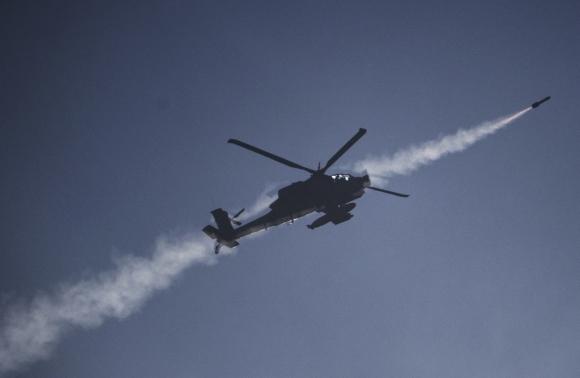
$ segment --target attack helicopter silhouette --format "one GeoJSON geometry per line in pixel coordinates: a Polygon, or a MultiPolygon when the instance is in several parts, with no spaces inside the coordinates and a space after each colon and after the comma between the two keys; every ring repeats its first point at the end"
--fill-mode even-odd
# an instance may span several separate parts
{"type": "Polygon", "coordinates": [[[339,150],[330,158],[324,167],[313,170],[248,144],[235,139],[229,139],[228,143],[234,144],[271,159],[287,166],[305,171],[312,175],[306,181],[299,181],[282,188],[278,192],[278,198],[269,205],[270,211],[264,215],[242,226],[240,221],[235,220],[244,210],[239,211],[235,216],[230,217],[228,213],[221,208],[211,211],[218,229],[209,224],[202,231],[216,241],[215,254],[219,253],[220,248],[224,245],[232,249],[238,245],[237,239],[265,229],[296,220],[313,212],[323,212],[323,215],[306,227],[313,230],[330,222],[336,225],[351,219],[353,215],[349,212],[357,205],[353,201],[363,196],[366,188],[376,191],[401,197],[408,197],[408,195],[370,186],[371,182],[368,175],[358,177],[347,174],[339,174],[327,175],[326,171],[367,132],[361,127],[358,132],[339,150]],[[234,229],[232,224],[240,226],[234,229]]]}

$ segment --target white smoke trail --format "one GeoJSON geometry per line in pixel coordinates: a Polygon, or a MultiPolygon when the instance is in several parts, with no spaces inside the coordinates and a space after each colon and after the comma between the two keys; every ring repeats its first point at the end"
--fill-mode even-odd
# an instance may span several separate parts
{"type": "Polygon", "coordinates": [[[408,174],[421,167],[452,153],[461,152],[475,143],[494,133],[528,112],[532,108],[528,108],[512,115],[504,117],[491,121],[487,121],[479,125],[467,130],[460,129],[453,135],[449,135],[442,137],[437,140],[428,141],[418,146],[412,146],[397,152],[392,156],[384,155],[380,157],[376,157],[370,156],[361,161],[355,163],[353,169],[357,172],[367,172],[373,179],[373,181],[380,181],[398,174],[408,174]]]}
{"type": "Polygon", "coordinates": [[[181,272],[196,263],[211,264],[216,262],[211,240],[201,234],[183,236],[178,240],[170,240],[164,237],[157,239],[155,250],[151,258],[128,256],[115,260],[116,269],[98,275],[72,284],[61,284],[53,294],[39,294],[30,303],[13,306],[6,312],[0,324],[0,375],[9,371],[16,370],[27,364],[49,357],[55,345],[66,331],[74,327],[93,328],[97,327],[110,317],[122,319],[137,311],[154,292],[167,288],[181,272]]]}
{"type": "MultiPolygon", "coordinates": [[[[53,294],[39,294],[30,303],[13,306],[7,310],[0,322],[0,374],[18,369],[27,364],[49,357],[55,345],[68,330],[76,327],[91,328],[99,327],[108,317],[125,318],[139,309],[149,297],[157,291],[166,288],[186,269],[196,263],[212,264],[216,262],[211,240],[203,234],[185,236],[178,240],[158,239],[154,253],[151,259],[129,256],[115,260],[116,268],[73,284],[61,284],[53,294]]],[[[354,169],[360,172],[365,171],[374,176],[389,177],[398,174],[407,174],[448,154],[461,151],[505,126],[527,112],[530,108],[510,116],[487,122],[468,130],[459,130],[455,135],[451,135],[397,152],[393,157],[371,157],[356,163],[354,169]]],[[[245,214],[245,219],[264,210],[276,198],[276,194],[270,194],[276,186],[269,186],[259,197],[254,206],[245,214]]]]}
{"type": "MultiPolygon", "coordinates": [[[[166,288],[187,268],[198,263],[210,265],[217,262],[216,256],[213,252],[213,241],[204,234],[186,235],[178,239],[162,237],[157,240],[155,249],[151,258],[142,258],[129,255],[113,260],[117,268],[72,284],[60,284],[52,294],[38,294],[30,303],[13,305],[7,309],[0,320],[0,375],[12,371],[39,360],[49,358],[55,346],[66,332],[76,327],[93,328],[100,326],[107,318],[126,318],[140,308],[155,292],[166,288]]],[[[269,184],[249,209],[243,215],[245,219],[263,211],[277,198],[277,193],[271,193],[280,185],[269,184]]],[[[226,248],[219,255],[228,255],[232,251],[226,248]]]]}
{"type": "Polygon", "coordinates": [[[282,185],[278,183],[268,183],[265,188],[263,192],[259,195],[254,205],[249,208],[242,213],[239,218],[240,221],[244,221],[253,217],[261,213],[265,210],[269,208],[269,205],[277,199],[277,192],[274,191],[282,185]]]}

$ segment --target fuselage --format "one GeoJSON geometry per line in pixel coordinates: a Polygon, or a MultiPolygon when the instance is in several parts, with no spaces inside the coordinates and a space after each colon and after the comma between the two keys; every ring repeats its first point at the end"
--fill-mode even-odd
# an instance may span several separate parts
{"type": "Polygon", "coordinates": [[[270,204],[270,212],[234,230],[230,237],[237,240],[252,233],[295,220],[314,212],[329,212],[361,197],[364,193],[364,189],[371,185],[368,175],[357,177],[345,174],[337,174],[332,176],[322,175],[313,175],[307,180],[293,183],[279,190],[277,199],[270,204]]]}
{"type": "Polygon", "coordinates": [[[312,175],[307,181],[299,181],[278,190],[278,199],[268,206],[273,210],[283,212],[289,212],[296,209],[312,207],[323,209],[335,207],[344,204],[361,197],[364,193],[364,188],[370,186],[370,180],[368,176],[356,177],[345,174],[337,174],[332,176],[322,175],[312,175]]]}

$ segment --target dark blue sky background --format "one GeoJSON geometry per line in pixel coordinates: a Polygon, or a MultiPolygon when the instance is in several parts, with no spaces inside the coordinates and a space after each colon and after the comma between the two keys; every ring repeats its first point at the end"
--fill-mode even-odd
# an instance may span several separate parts
{"type": "Polygon", "coordinates": [[[267,184],[283,185],[309,176],[225,143],[234,137],[312,168],[325,161],[362,126],[369,132],[339,162],[343,164],[405,148],[518,111],[551,94],[552,100],[462,153],[448,156],[409,175],[391,178],[386,188],[412,194],[407,200],[372,192],[360,199],[351,221],[310,231],[305,227],[314,217],[278,227],[258,238],[242,240],[234,255],[220,257],[218,265],[188,268],[168,289],[157,293],[136,313],[123,320],[107,320],[101,327],[67,333],[47,360],[27,365],[13,376],[30,377],[352,377],[576,377],[580,368],[580,208],[579,193],[580,7],[577,2],[514,1],[266,2],[251,1],[77,2],[4,1],[0,7],[0,303],[2,312],[41,293],[115,268],[111,256],[151,256],[156,238],[163,234],[178,235],[202,229],[209,221],[214,204],[233,213],[254,203],[267,184]]]}

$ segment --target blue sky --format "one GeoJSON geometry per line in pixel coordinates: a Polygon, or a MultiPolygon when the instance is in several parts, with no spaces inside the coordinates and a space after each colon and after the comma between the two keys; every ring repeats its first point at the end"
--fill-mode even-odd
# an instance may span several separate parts
{"type": "Polygon", "coordinates": [[[358,201],[350,222],[308,230],[312,217],[270,230],[257,238],[243,239],[234,253],[188,260],[171,268],[166,282],[137,278],[129,293],[139,297],[121,312],[88,313],[80,326],[57,320],[58,337],[41,349],[42,355],[25,359],[4,375],[18,377],[226,377],[351,377],[490,377],[576,377],[580,367],[580,295],[578,168],[580,62],[579,25],[580,7],[574,2],[294,2],[53,2],[29,2],[3,2],[0,13],[0,161],[0,358],[21,358],[25,352],[7,347],[12,313],[24,324],[43,299],[58,306],[66,289],[87,283],[115,282],[123,267],[144,268],[160,254],[156,242],[164,235],[174,245],[202,251],[212,244],[200,232],[217,206],[233,213],[253,205],[266,188],[305,179],[309,176],[225,142],[234,137],[311,168],[327,161],[361,126],[369,131],[335,166],[347,167],[370,156],[385,156],[515,113],[550,94],[553,99],[462,152],[449,155],[406,175],[393,175],[383,187],[412,195],[407,200],[370,191],[358,201]]]}

